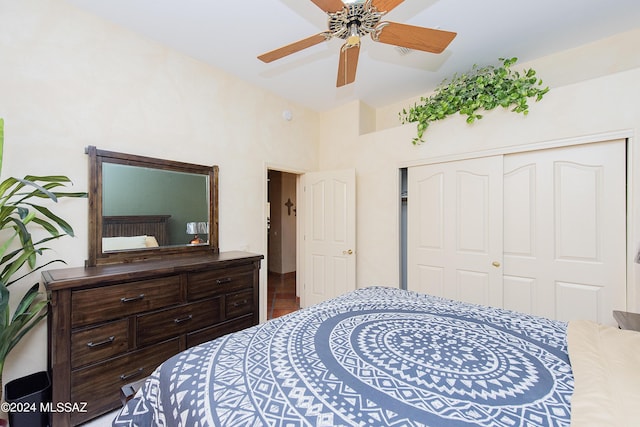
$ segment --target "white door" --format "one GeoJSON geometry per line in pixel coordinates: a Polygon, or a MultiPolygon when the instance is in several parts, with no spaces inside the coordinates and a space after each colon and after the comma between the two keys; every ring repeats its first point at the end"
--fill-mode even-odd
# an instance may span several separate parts
{"type": "Polygon", "coordinates": [[[606,323],[612,323],[611,309],[626,309],[626,163],[625,140],[614,141],[508,155],[504,157],[504,302],[506,308],[563,320],[580,318],[606,323]]]}
{"type": "Polygon", "coordinates": [[[500,267],[502,259],[502,155],[482,158],[435,164],[408,168],[408,289],[459,300],[502,307],[502,272],[500,267]]]}
{"type": "Polygon", "coordinates": [[[409,289],[456,299],[501,307],[561,320],[588,319],[613,325],[612,309],[626,309],[626,142],[619,140],[606,142],[527,152],[483,159],[474,159],[409,168],[408,186],[408,259],[409,289]],[[486,269],[487,264],[494,264],[494,268],[486,269]]]}
{"type": "Polygon", "coordinates": [[[305,207],[305,223],[304,244],[305,248],[304,287],[301,302],[304,306],[309,306],[356,289],[356,236],[355,169],[337,171],[308,173],[303,176],[305,207]]]}

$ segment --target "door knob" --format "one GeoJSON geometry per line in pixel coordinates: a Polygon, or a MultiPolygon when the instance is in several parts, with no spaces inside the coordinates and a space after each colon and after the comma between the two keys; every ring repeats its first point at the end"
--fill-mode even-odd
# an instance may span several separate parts
{"type": "Polygon", "coordinates": [[[501,262],[495,261],[492,264],[493,266],[497,268],[500,267],[501,264],[499,263],[501,262]]]}
{"type": "Polygon", "coordinates": [[[345,255],[349,255],[353,254],[353,251],[350,249],[348,250],[343,251],[344,256],[345,255]]]}

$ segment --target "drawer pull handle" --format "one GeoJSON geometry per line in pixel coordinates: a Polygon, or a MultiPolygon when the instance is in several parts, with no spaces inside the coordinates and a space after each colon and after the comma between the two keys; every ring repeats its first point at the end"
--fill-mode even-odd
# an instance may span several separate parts
{"type": "Polygon", "coordinates": [[[134,372],[129,374],[122,374],[120,375],[120,379],[123,381],[130,380],[128,379],[138,376],[145,370],[141,367],[134,372]]]}
{"type": "Polygon", "coordinates": [[[143,294],[141,294],[135,297],[125,298],[126,297],[121,298],[121,302],[123,303],[127,303],[141,300],[143,299],[145,295],[143,294]]]}
{"type": "Polygon", "coordinates": [[[110,337],[102,341],[98,342],[94,342],[92,341],[87,343],[87,346],[91,348],[93,348],[109,344],[111,344],[114,342],[115,336],[110,336],[110,337]]]}
{"type": "Polygon", "coordinates": [[[187,321],[191,320],[192,319],[192,315],[188,315],[188,316],[182,318],[178,318],[174,319],[174,323],[177,324],[187,321]]]}
{"type": "Polygon", "coordinates": [[[248,302],[245,298],[244,300],[237,302],[234,303],[233,306],[236,307],[247,304],[248,302]]]}
{"type": "Polygon", "coordinates": [[[217,279],[216,283],[219,285],[230,283],[232,280],[231,276],[226,278],[222,279],[217,279]]]}

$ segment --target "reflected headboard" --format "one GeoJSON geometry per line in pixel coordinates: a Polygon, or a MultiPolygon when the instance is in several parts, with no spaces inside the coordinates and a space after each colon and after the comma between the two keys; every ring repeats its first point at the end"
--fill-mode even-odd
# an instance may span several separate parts
{"type": "Polygon", "coordinates": [[[160,246],[169,245],[168,221],[171,215],[133,215],[129,216],[103,216],[103,237],[124,237],[144,235],[150,236],[154,236],[160,246]]]}

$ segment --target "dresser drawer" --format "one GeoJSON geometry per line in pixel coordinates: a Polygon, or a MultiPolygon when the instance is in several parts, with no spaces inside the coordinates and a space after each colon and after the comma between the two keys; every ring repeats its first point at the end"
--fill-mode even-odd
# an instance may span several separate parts
{"type": "Polygon", "coordinates": [[[250,313],[254,310],[253,299],[253,290],[248,290],[226,295],[225,310],[226,319],[228,319],[250,313]]]}
{"type": "Polygon", "coordinates": [[[187,334],[187,348],[203,343],[233,332],[248,328],[254,325],[253,315],[248,315],[224,323],[212,326],[187,334]]]}
{"type": "Polygon", "coordinates": [[[155,368],[167,359],[179,352],[179,339],[174,339],[142,350],[131,353],[84,368],[72,371],[71,378],[71,402],[87,402],[87,410],[91,413],[81,413],[75,412],[71,414],[72,423],[77,424],[97,415],[121,406],[120,397],[120,387],[137,379],[141,379],[151,374],[155,368]]]}
{"type": "Polygon", "coordinates": [[[221,314],[220,305],[220,297],[199,302],[187,304],[173,308],[139,315],[136,318],[137,342],[137,346],[144,346],[158,342],[164,339],[206,327],[220,321],[221,314]]]}
{"type": "Polygon", "coordinates": [[[100,326],[73,332],[71,336],[71,366],[74,368],[89,364],[125,353],[129,347],[129,323],[127,319],[124,319],[107,323],[100,326]]]}
{"type": "Polygon", "coordinates": [[[76,327],[102,321],[110,320],[123,317],[143,311],[153,310],[176,304],[180,301],[180,276],[168,276],[149,280],[133,282],[84,290],[73,291],[71,300],[72,310],[72,327],[76,327]]]}
{"type": "Polygon", "coordinates": [[[205,298],[236,290],[253,287],[253,280],[254,270],[252,265],[243,266],[192,273],[188,275],[187,284],[187,296],[189,300],[205,298]]]}

